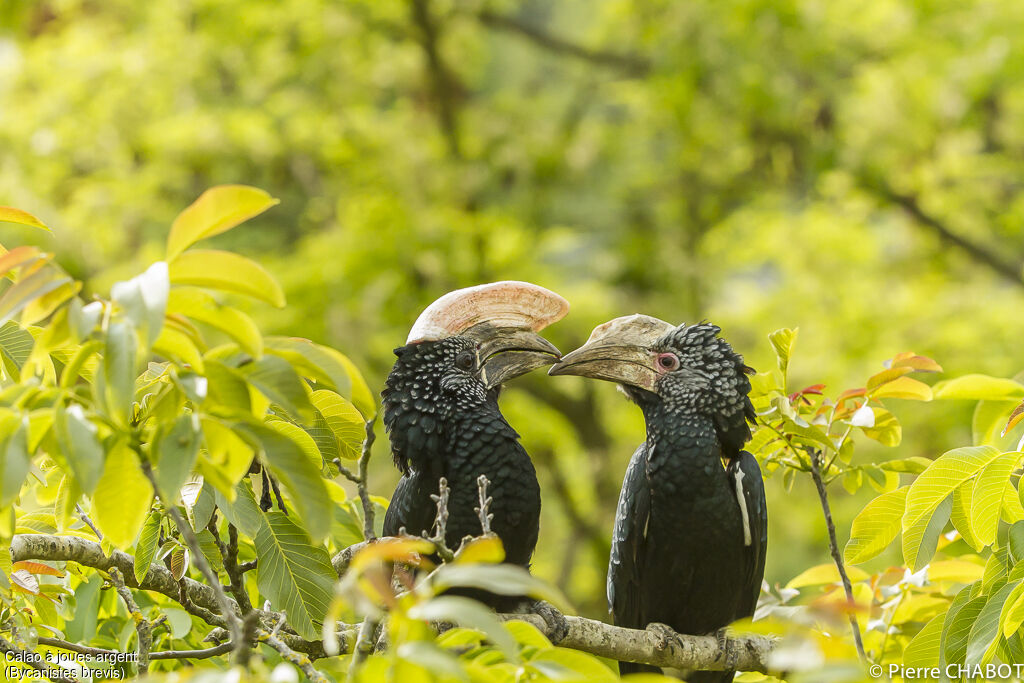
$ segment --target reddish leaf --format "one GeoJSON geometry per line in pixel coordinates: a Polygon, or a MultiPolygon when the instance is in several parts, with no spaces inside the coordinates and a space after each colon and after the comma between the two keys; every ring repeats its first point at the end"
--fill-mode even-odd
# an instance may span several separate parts
{"type": "Polygon", "coordinates": [[[867,392],[866,388],[858,388],[854,389],[850,389],[843,392],[836,398],[836,403],[839,404],[846,400],[865,396],[867,392]]]}
{"type": "Polygon", "coordinates": [[[12,270],[33,262],[41,258],[42,254],[39,249],[33,246],[19,246],[9,251],[0,258],[0,275],[4,275],[12,270]]]}
{"type": "Polygon", "coordinates": [[[939,364],[929,357],[917,355],[912,352],[904,352],[897,355],[892,359],[884,364],[888,368],[910,367],[913,371],[930,372],[942,372],[942,368],[939,364]]]}
{"type": "Polygon", "coordinates": [[[13,570],[25,570],[32,574],[41,575],[49,575],[59,577],[64,577],[64,572],[59,569],[50,566],[39,562],[27,561],[19,561],[12,564],[13,570]]]}
{"type": "Polygon", "coordinates": [[[1024,401],[1013,410],[1008,421],[1001,434],[1003,436],[1019,423],[1024,417],[1024,401]]]}

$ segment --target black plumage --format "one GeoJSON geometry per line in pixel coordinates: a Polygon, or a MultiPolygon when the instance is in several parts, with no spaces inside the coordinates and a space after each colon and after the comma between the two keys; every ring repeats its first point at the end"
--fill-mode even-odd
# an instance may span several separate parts
{"type": "MultiPolygon", "coordinates": [[[[568,355],[552,369],[552,374],[579,374],[614,379],[610,362],[632,363],[634,367],[619,372],[642,380],[623,384],[624,391],[643,410],[648,437],[632,456],[619,498],[607,582],[608,598],[616,624],[637,629],[661,622],[683,634],[707,634],[754,613],[762,581],[767,541],[767,511],[762,477],[755,458],[741,449],[750,436],[748,422],[754,419],[744,362],[719,335],[717,326],[703,324],[673,328],[647,343],[616,346],[613,332],[568,355]],[[637,374],[637,364],[646,364],[642,374],[637,374]]],[[[732,681],[734,672],[693,672],[689,681],[732,681]]],[[[623,674],[651,668],[625,662],[619,665],[623,674]]]]}
{"type": "MultiPolygon", "coordinates": [[[[500,386],[489,387],[482,377],[475,341],[462,335],[415,343],[396,349],[397,360],[387,380],[383,395],[384,423],[390,438],[395,464],[403,473],[384,520],[384,535],[396,535],[402,526],[410,534],[430,533],[435,520],[436,505],[430,496],[437,493],[439,478],[446,477],[450,490],[446,543],[456,549],[464,536],[479,536],[482,528],[474,508],[478,506],[477,476],[484,474],[489,481],[491,528],[503,541],[507,562],[528,566],[538,538],[541,503],[536,471],[517,434],[501,414],[497,402],[500,386]]],[[[494,608],[505,609],[508,602],[493,596],[487,600],[494,608]]]]}

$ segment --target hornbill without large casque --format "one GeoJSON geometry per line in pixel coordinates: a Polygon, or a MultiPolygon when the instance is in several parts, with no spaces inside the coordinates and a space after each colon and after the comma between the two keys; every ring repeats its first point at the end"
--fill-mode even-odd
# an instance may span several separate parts
{"type": "MultiPolygon", "coordinates": [[[[675,326],[647,315],[620,317],[596,328],[585,345],[565,356],[548,371],[551,375],[572,374],[618,382],[628,397],[643,410],[648,438],[631,457],[618,503],[607,584],[608,600],[617,625],[639,629],[662,623],[682,634],[720,633],[730,622],[753,615],[762,582],[767,542],[767,512],[763,480],[756,459],[742,448],[751,435],[748,423],[754,419],[747,373],[753,372],[718,334],[721,328],[708,324],[675,326]]],[[[734,671],[694,672],[688,680],[704,683],[732,681],[734,671]]],[[[622,662],[621,674],[651,669],[642,665],[622,662]]]]}
{"type": "MultiPolygon", "coordinates": [[[[559,356],[559,350],[536,333],[566,315],[569,303],[555,293],[531,283],[508,281],[471,287],[446,294],[423,311],[410,332],[406,345],[395,350],[397,360],[383,390],[383,419],[390,438],[394,463],[403,472],[384,519],[383,534],[396,535],[402,527],[410,534],[430,533],[438,510],[431,495],[438,492],[440,478],[446,477],[450,492],[445,543],[454,550],[465,536],[479,536],[482,527],[474,508],[479,506],[477,478],[484,474],[489,482],[491,530],[502,539],[507,562],[528,566],[538,538],[541,501],[536,471],[517,434],[499,411],[497,400],[502,383],[537,368],[553,364],[559,356]]],[[[497,609],[512,609],[518,601],[493,595],[475,595],[497,609]]]]}

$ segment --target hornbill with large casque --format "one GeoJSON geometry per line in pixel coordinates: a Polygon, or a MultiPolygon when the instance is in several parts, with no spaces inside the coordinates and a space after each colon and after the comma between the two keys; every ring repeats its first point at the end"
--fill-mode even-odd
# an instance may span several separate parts
{"type": "MultiPolygon", "coordinates": [[[[639,629],[662,623],[682,634],[720,633],[730,622],[753,615],[762,582],[767,542],[767,513],[764,486],[757,460],[742,448],[751,435],[748,423],[754,420],[748,375],[752,371],[719,335],[720,327],[709,324],[675,326],[647,315],[620,317],[596,328],[585,345],[565,356],[548,371],[551,375],[572,374],[618,382],[628,397],[642,408],[648,437],[630,459],[618,503],[607,583],[608,600],[617,625],[639,629]]],[[[735,672],[693,672],[689,681],[731,681],[735,672]]],[[[620,663],[622,674],[651,669],[641,664],[620,663]]]]}
{"type": "MultiPolygon", "coordinates": [[[[450,491],[446,537],[447,546],[456,549],[463,537],[480,535],[478,476],[487,476],[492,530],[502,539],[507,562],[528,566],[538,538],[541,499],[535,469],[517,434],[500,412],[497,401],[502,383],[537,368],[553,364],[559,356],[558,349],[536,333],[566,315],[569,303],[555,293],[531,283],[508,281],[471,287],[446,294],[424,310],[411,329],[406,345],[395,350],[397,359],[383,390],[383,420],[389,435],[394,462],[402,473],[384,520],[384,535],[396,535],[402,527],[410,534],[430,533],[438,510],[431,496],[438,493],[440,478],[446,478],[450,491]]],[[[477,595],[497,609],[511,609],[516,600],[477,595]]]]}

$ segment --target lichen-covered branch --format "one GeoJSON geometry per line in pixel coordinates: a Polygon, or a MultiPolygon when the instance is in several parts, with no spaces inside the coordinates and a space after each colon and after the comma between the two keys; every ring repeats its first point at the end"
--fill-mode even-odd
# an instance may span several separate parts
{"type": "MultiPolygon", "coordinates": [[[[213,647],[197,650],[174,650],[150,652],[149,657],[150,661],[177,659],[188,659],[197,660],[206,659],[229,653],[233,648],[232,643],[224,643],[213,647]]],[[[93,657],[109,657],[121,654],[114,650],[85,646],[54,638],[40,636],[37,640],[40,646],[57,648],[93,657]]]]}
{"type": "Polygon", "coordinates": [[[144,675],[148,673],[149,659],[150,650],[152,645],[152,624],[142,613],[125,583],[124,576],[117,567],[111,567],[108,573],[115,588],[128,610],[130,616],[134,622],[137,633],[137,665],[139,675],[144,675]]]}
{"type": "Polygon", "coordinates": [[[482,533],[485,535],[491,534],[491,525],[494,515],[489,512],[489,507],[492,502],[492,498],[487,495],[487,490],[489,483],[488,478],[482,474],[477,478],[479,506],[474,509],[480,520],[482,533]]]}
{"type": "MultiPolygon", "coordinates": [[[[769,636],[743,635],[726,639],[724,648],[714,635],[698,636],[679,634],[667,637],[662,632],[624,628],[581,617],[565,616],[569,630],[558,646],[584,651],[605,658],[677,669],[722,671],[731,668],[746,671],[769,672],[768,659],[777,641],[769,636]]],[[[526,621],[545,634],[549,627],[541,616],[536,614],[502,614],[502,619],[526,621]]]]}
{"type": "Polygon", "coordinates": [[[313,667],[311,657],[295,651],[291,648],[276,635],[260,627],[257,631],[257,640],[268,645],[277,651],[287,661],[299,668],[309,680],[315,683],[329,683],[326,677],[313,667]]]}
{"type": "Polygon", "coordinates": [[[350,481],[356,484],[363,511],[363,527],[364,538],[369,541],[377,538],[374,528],[375,514],[367,483],[367,474],[368,464],[372,451],[372,447],[375,441],[374,427],[376,422],[376,416],[365,422],[365,435],[362,445],[361,455],[359,459],[357,473],[353,472],[347,468],[336,458],[333,462],[338,468],[340,473],[350,481]]]}
{"type": "Polygon", "coordinates": [[[42,676],[59,683],[75,683],[72,679],[64,676],[56,675],[51,675],[56,669],[34,660],[30,653],[17,647],[2,637],[0,637],[0,649],[5,655],[5,668],[11,665],[7,662],[18,662],[22,663],[36,671],[42,676]]]}

